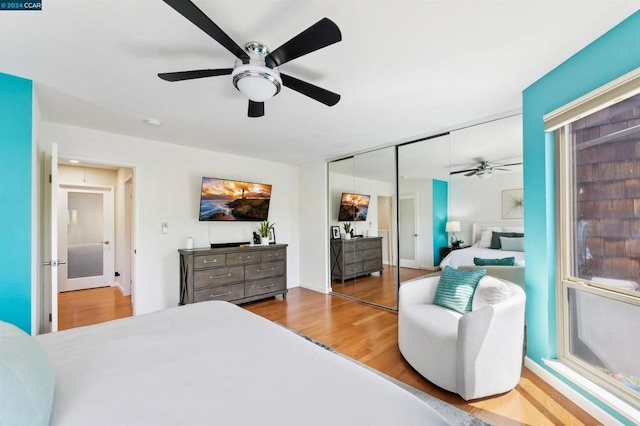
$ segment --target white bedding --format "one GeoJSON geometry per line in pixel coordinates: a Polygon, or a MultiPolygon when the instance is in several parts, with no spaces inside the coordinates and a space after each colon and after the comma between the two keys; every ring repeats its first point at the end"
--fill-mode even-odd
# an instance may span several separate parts
{"type": "Polygon", "coordinates": [[[448,424],[439,414],[418,398],[372,372],[324,349],[267,320],[226,302],[212,301],[183,306],[151,314],[39,336],[37,340],[45,347],[55,370],[55,391],[51,425],[254,425],[429,425],[448,424]]]}
{"type": "Polygon", "coordinates": [[[474,265],[474,257],[489,259],[503,258],[508,257],[515,257],[515,266],[524,266],[524,252],[474,247],[473,246],[468,248],[453,250],[440,262],[440,267],[449,266],[456,267],[461,266],[474,265]]]}

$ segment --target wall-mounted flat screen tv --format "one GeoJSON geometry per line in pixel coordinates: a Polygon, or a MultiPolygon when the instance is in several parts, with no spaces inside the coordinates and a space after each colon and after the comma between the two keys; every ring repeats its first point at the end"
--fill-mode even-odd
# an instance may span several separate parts
{"type": "Polygon", "coordinates": [[[338,219],[340,221],[366,221],[369,206],[370,196],[368,195],[349,193],[342,193],[338,219]]]}
{"type": "Polygon", "coordinates": [[[266,221],[268,217],[272,185],[268,184],[246,182],[208,177],[203,177],[202,180],[199,221],[266,221]]]}

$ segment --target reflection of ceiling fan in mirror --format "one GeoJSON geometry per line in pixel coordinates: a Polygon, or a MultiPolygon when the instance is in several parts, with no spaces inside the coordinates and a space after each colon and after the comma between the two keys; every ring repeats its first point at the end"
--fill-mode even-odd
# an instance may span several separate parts
{"type": "Polygon", "coordinates": [[[450,175],[460,174],[464,173],[464,176],[469,177],[474,175],[480,178],[488,178],[492,176],[496,171],[511,171],[511,169],[504,168],[507,167],[520,165],[523,163],[521,162],[512,163],[496,165],[490,164],[490,162],[486,160],[478,159],[479,164],[474,167],[469,169],[461,170],[450,172],[450,175]]]}

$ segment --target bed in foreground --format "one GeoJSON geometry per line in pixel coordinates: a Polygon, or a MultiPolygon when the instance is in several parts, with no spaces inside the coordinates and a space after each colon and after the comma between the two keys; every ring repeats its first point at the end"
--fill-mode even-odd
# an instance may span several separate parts
{"type": "Polygon", "coordinates": [[[55,392],[50,425],[197,425],[212,424],[235,425],[327,425],[333,424],[402,425],[448,424],[439,414],[416,397],[374,373],[326,350],[267,320],[230,303],[213,301],[178,307],[155,313],[35,337],[45,349],[55,374],[55,392]]]}

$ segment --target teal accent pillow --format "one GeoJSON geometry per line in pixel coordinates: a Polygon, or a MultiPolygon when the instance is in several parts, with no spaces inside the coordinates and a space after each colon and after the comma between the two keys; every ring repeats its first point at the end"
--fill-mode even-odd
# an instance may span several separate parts
{"type": "Polygon", "coordinates": [[[29,335],[12,324],[0,321],[0,425],[48,425],[50,418],[54,393],[54,372],[49,359],[43,347],[29,335]]]}
{"type": "Polygon", "coordinates": [[[501,246],[500,237],[504,237],[515,238],[524,237],[524,233],[510,232],[497,232],[493,231],[492,234],[491,243],[489,248],[492,249],[501,249],[501,246]]]}
{"type": "Polygon", "coordinates": [[[464,270],[459,270],[446,265],[439,280],[434,299],[433,304],[454,310],[463,314],[471,311],[473,295],[480,279],[486,275],[486,270],[482,269],[464,270]]]}
{"type": "Polygon", "coordinates": [[[495,258],[488,259],[482,258],[474,257],[474,265],[481,266],[514,266],[515,262],[515,257],[495,258]]]}

